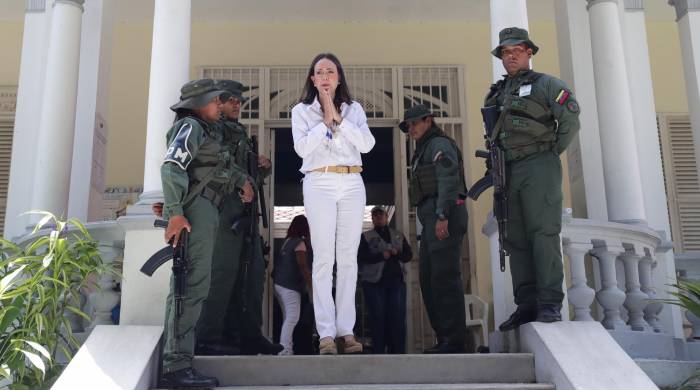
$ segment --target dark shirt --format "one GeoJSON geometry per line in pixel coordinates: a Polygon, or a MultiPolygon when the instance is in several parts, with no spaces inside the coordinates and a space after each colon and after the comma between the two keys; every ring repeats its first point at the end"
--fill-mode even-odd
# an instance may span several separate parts
{"type": "MultiPolygon", "coordinates": [[[[358,262],[361,264],[373,264],[385,261],[386,262],[384,267],[381,280],[396,279],[396,278],[403,279],[403,273],[399,262],[408,263],[412,258],[412,249],[404,236],[402,250],[396,255],[392,255],[389,259],[385,259],[382,252],[375,254],[370,253],[369,246],[363,234],[358,251],[358,262]]],[[[374,229],[385,242],[391,243],[391,238],[389,229],[387,226],[380,228],[375,227],[374,229]]]]}

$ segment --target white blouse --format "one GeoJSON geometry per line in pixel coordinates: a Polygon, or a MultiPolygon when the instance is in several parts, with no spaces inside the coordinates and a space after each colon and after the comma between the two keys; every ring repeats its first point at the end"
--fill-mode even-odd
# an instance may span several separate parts
{"type": "Polygon", "coordinates": [[[350,105],[342,103],[340,109],[343,120],[336,130],[335,135],[323,122],[324,117],[319,100],[315,99],[313,103],[309,104],[300,103],[292,108],[292,129],[295,151],[303,160],[300,172],[305,173],[326,166],[362,166],[361,153],[367,153],[374,147],[375,140],[368,127],[365,113],[360,103],[353,101],[350,105]]]}

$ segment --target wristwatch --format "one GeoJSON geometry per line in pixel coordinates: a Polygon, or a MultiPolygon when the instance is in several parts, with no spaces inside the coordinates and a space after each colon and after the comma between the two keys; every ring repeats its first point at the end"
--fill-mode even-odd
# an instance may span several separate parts
{"type": "Polygon", "coordinates": [[[438,213],[437,216],[438,220],[443,221],[447,219],[444,213],[440,212],[442,213],[438,213]]]}

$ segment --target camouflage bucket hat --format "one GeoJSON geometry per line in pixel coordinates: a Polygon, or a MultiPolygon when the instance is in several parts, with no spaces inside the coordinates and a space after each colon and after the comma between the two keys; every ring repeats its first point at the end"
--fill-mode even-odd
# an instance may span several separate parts
{"type": "Polygon", "coordinates": [[[228,93],[239,100],[243,103],[249,99],[243,95],[244,85],[238,81],[230,80],[217,80],[215,83],[216,87],[228,93]]]}
{"type": "Polygon", "coordinates": [[[499,45],[491,51],[491,54],[501,59],[501,50],[504,45],[516,45],[524,43],[530,48],[532,49],[533,55],[537,53],[539,49],[529,38],[529,35],[527,30],[515,27],[509,27],[500,31],[499,36],[499,45]]]}
{"type": "Polygon", "coordinates": [[[428,108],[428,107],[422,104],[420,104],[411,107],[405,111],[404,119],[399,125],[400,130],[405,133],[407,132],[409,127],[408,124],[409,122],[418,120],[430,116],[434,117],[435,116],[428,108]]]}
{"type": "Polygon", "coordinates": [[[212,99],[221,95],[223,91],[217,87],[212,79],[200,79],[190,81],[183,85],[181,89],[181,94],[179,102],[170,107],[172,111],[177,111],[179,109],[194,109],[201,108],[208,104],[212,99]]]}

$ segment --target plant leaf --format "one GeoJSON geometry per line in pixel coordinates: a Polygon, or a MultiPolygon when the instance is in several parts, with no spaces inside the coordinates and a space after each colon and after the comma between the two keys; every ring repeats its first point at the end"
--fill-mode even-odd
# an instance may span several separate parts
{"type": "Polygon", "coordinates": [[[52,261],[54,256],[52,252],[51,252],[44,256],[44,257],[42,261],[42,265],[44,268],[48,268],[52,261]]]}
{"type": "Polygon", "coordinates": [[[27,340],[24,340],[25,342],[37,351],[43,355],[46,359],[50,361],[51,359],[49,352],[41,345],[35,342],[27,340]]]}
{"type": "Polygon", "coordinates": [[[22,265],[11,273],[4,277],[0,281],[0,295],[1,297],[8,288],[13,284],[15,280],[22,272],[26,267],[26,265],[22,265]]]}
{"type": "Polygon", "coordinates": [[[88,321],[91,321],[91,319],[86,313],[79,309],[73,306],[67,304],[66,309],[85,319],[88,321]]]}
{"type": "Polygon", "coordinates": [[[48,212],[42,211],[30,211],[29,214],[43,214],[44,216],[35,226],[31,234],[35,234],[36,233],[43,228],[45,224],[49,222],[51,219],[55,219],[54,215],[48,212]]]}
{"type": "Polygon", "coordinates": [[[42,373],[46,373],[46,368],[44,363],[40,356],[34,353],[28,351],[22,350],[20,350],[34,366],[35,367],[39,369],[42,373]]]}
{"type": "Polygon", "coordinates": [[[20,313],[20,308],[13,306],[2,307],[2,312],[0,312],[0,332],[3,332],[3,338],[6,331],[12,324],[19,315],[20,313]]]}
{"type": "Polygon", "coordinates": [[[11,370],[7,364],[2,364],[0,367],[0,376],[1,376],[9,380],[13,379],[12,378],[11,370]]]}

